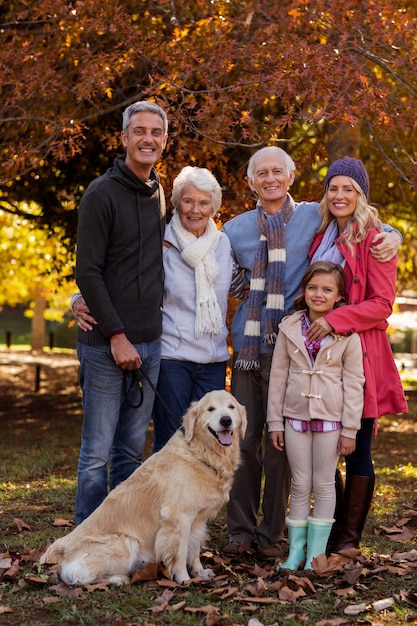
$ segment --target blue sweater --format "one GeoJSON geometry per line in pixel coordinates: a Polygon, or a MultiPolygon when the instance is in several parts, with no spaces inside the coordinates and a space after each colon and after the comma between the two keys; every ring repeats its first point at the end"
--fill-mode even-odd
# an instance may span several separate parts
{"type": "MultiPolygon", "coordinates": [[[[294,299],[300,292],[301,280],[305,270],[309,264],[309,251],[315,234],[321,222],[318,211],[319,204],[314,202],[295,203],[296,209],[285,228],[286,246],[285,285],[284,293],[285,299],[285,311],[290,312],[294,299]]],[[[245,270],[245,278],[250,283],[251,271],[259,242],[260,232],[257,226],[256,209],[238,215],[224,225],[222,230],[229,238],[238,265],[245,270]]],[[[248,302],[246,298],[240,305],[237,310],[232,323],[233,346],[234,352],[239,352],[242,344],[248,308],[248,302]]],[[[261,336],[263,336],[264,329],[267,288],[266,290],[261,322],[261,336]]],[[[261,343],[261,352],[272,352],[274,347],[269,347],[261,343]]]]}

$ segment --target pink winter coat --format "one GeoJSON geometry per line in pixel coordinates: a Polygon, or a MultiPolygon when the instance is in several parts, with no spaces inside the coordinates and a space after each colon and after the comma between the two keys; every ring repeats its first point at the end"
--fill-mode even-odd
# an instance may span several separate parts
{"type": "MultiPolygon", "coordinates": [[[[393,356],[386,332],[388,325],[387,319],[391,313],[395,297],[397,261],[396,257],[387,263],[378,263],[370,253],[373,238],[378,232],[374,230],[369,232],[363,241],[354,245],[353,252],[350,252],[345,240],[345,236],[339,236],[336,240],[336,245],[346,260],[344,268],[346,279],[346,288],[349,304],[333,310],[324,316],[337,334],[348,335],[357,332],[361,338],[365,379],[365,390],[363,418],[375,418],[388,413],[402,413],[408,410],[400,377],[393,356]]],[[[311,256],[323,238],[323,232],[315,236],[310,252],[311,256]]]]}

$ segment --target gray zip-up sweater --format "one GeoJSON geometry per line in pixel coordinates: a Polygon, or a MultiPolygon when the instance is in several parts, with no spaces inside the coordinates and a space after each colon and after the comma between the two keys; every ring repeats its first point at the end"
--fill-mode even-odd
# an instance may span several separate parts
{"type": "Polygon", "coordinates": [[[163,292],[162,243],[165,225],[165,200],[156,171],[152,170],[150,180],[146,182],[139,179],[125,164],[125,156],[115,158],[113,167],[90,184],[82,198],[79,209],[76,274],[77,283],[92,314],[98,323],[93,331],[86,333],[78,330],[77,341],[90,345],[108,344],[110,336],[124,330],[131,343],[151,342],[160,336],[162,328],[161,308],[163,292]]]}

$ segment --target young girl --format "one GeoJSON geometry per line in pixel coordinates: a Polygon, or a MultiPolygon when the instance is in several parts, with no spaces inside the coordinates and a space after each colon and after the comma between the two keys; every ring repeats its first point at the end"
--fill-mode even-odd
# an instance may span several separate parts
{"type": "Polygon", "coordinates": [[[282,320],[273,356],[269,387],[267,421],[273,447],[280,451],[285,447],[291,471],[290,515],[286,518],[290,546],[289,557],[280,567],[295,570],[299,569],[305,560],[305,569],[311,569],[312,558],[324,553],[334,519],[335,501],[335,487],[334,478],[339,456],[353,453],[363,405],[363,390],[364,380],[361,343],[357,334],[348,337],[330,333],[318,341],[309,341],[306,331],[314,320],[330,311],[343,300],[345,289],[344,271],[340,266],[324,260],[309,265],[302,279],[302,294],[295,302],[295,307],[300,310],[282,320]],[[311,492],[314,491],[314,516],[310,517],[311,492]]]}

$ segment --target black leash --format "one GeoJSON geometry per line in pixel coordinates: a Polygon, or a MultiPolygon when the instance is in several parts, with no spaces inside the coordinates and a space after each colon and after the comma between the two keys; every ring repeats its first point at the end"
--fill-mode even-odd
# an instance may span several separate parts
{"type": "Polygon", "coordinates": [[[177,424],[178,420],[173,414],[171,410],[170,410],[153,383],[142,367],[140,369],[130,370],[123,370],[123,390],[126,403],[129,407],[134,409],[138,408],[142,405],[144,397],[143,389],[142,376],[146,380],[153,391],[154,391],[155,395],[159,400],[168,414],[177,424]],[[140,398],[138,403],[134,404],[129,400],[128,393],[128,372],[131,372],[136,379],[138,387],[140,391],[140,398]]]}

